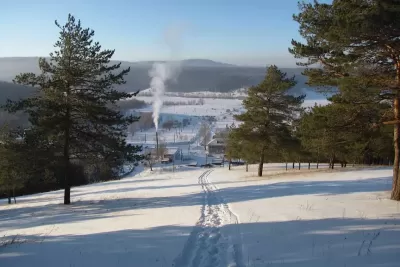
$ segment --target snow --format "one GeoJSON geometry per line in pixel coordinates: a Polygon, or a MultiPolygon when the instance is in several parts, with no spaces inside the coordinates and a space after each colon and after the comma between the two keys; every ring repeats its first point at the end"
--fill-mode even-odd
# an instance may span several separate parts
{"type": "Polygon", "coordinates": [[[388,200],[388,191],[391,187],[391,169],[385,168],[331,171],[293,171],[283,176],[277,174],[285,172],[282,164],[269,164],[265,169],[266,178],[255,178],[256,166],[251,167],[250,174],[245,172],[243,167],[234,167],[230,174],[226,176],[226,170],[217,169],[208,177],[218,189],[219,196],[225,200],[240,219],[241,244],[244,249],[243,256],[248,266],[268,266],[272,265],[301,266],[398,266],[400,246],[400,203],[388,200]]]}
{"type": "MultiPolygon", "coordinates": [[[[185,92],[166,92],[165,95],[167,96],[174,97],[195,98],[229,98],[227,99],[237,98],[237,99],[246,97],[247,95],[247,88],[241,88],[234,90],[231,92],[227,92],[207,91],[185,92]]],[[[153,90],[150,88],[146,88],[148,89],[141,90],[138,95],[139,96],[149,96],[153,94],[153,90]]]]}
{"type": "Polygon", "coordinates": [[[391,182],[391,170],[387,168],[345,168],[332,171],[327,169],[325,163],[317,170],[314,163],[311,170],[306,169],[306,164],[302,164],[302,170],[285,170],[285,164],[265,164],[264,177],[255,177],[257,166],[250,165],[250,172],[245,172],[245,166],[236,166],[230,171],[226,168],[219,167],[208,169],[179,166],[175,172],[160,168],[152,172],[146,170],[121,180],[72,188],[72,206],[62,206],[62,191],[57,191],[21,197],[16,205],[7,205],[3,199],[0,208],[0,257],[0,266],[142,266],[146,267],[167,266],[216,266],[322,266],[397,266],[400,259],[400,204],[388,199],[391,182]]]}
{"type": "Polygon", "coordinates": [[[200,201],[192,198],[191,205],[180,206],[186,199],[184,194],[200,194],[201,190],[196,181],[188,178],[199,176],[203,171],[191,171],[151,175],[147,172],[140,175],[118,181],[73,188],[72,195],[73,204],[69,206],[61,205],[62,192],[58,191],[20,198],[18,204],[1,206],[0,232],[3,240],[10,240],[18,234],[14,244],[0,249],[0,266],[167,266],[165,262],[170,262],[178,255],[198,217],[200,201]]]}
{"type": "MultiPolygon", "coordinates": [[[[234,108],[242,110],[242,100],[236,99],[205,98],[204,101],[204,105],[178,105],[162,106],[162,113],[173,114],[177,114],[193,116],[216,116],[225,115],[229,113],[228,109],[233,110],[234,108]]],[[[165,96],[163,100],[167,102],[180,102],[197,101],[198,98],[179,97],[171,96],[165,96]]],[[[153,102],[153,97],[142,96],[138,96],[137,99],[145,102],[149,104],[153,102]]],[[[153,107],[149,106],[144,108],[140,109],[140,111],[146,111],[151,112],[153,107]]]]}
{"type": "MultiPolygon", "coordinates": [[[[305,163],[300,170],[290,168],[286,172],[284,163],[264,164],[264,177],[257,177],[257,166],[249,165],[249,172],[245,172],[245,166],[202,168],[186,166],[192,164],[199,166],[212,162],[221,162],[220,158],[207,156],[203,146],[199,145],[198,131],[205,116],[215,116],[217,121],[211,124],[213,133],[235,122],[233,115],[242,112],[241,100],[233,99],[205,98],[205,105],[163,106],[161,119],[181,120],[191,118],[191,124],[182,129],[158,130],[159,140],[165,142],[170,150],[182,149],[185,161],[172,164],[155,164],[152,172],[140,165],[133,173],[120,180],[72,188],[72,204],[68,206],[62,205],[63,191],[56,191],[17,198],[18,204],[8,205],[4,199],[0,201],[0,266],[40,266],[44,267],[61,266],[84,266],[195,267],[228,267],[301,266],[313,267],[328,266],[398,266],[400,261],[400,203],[388,199],[392,172],[390,168],[344,168],[329,170],[326,164],[312,164],[309,171],[305,163]]],[[[151,147],[155,146],[155,128],[137,132],[128,137],[128,142],[151,147]]],[[[166,101],[187,101],[191,98],[166,95],[166,101]]],[[[304,106],[314,106],[314,100],[306,100],[304,106]]],[[[151,102],[152,97],[140,96],[139,99],[151,102]]],[[[151,106],[140,110],[151,112],[151,106]]],[[[327,100],[318,100],[319,104],[326,104],[327,100]]]]}

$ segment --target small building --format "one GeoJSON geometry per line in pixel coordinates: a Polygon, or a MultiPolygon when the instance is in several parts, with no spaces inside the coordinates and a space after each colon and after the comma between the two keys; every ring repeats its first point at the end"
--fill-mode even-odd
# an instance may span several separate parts
{"type": "Polygon", "coordinates": [[[214,139],[210,141],[207,145],[207,150],[209,154],[224,154],[225,152],[226,144],[224,139],[220,138],[214,138],[214,139]]]}
{"type": "Polygon", "coordinates": [[[168,147],[167,146],[166,151],[164,154],[164,158],[168,158],[171,162],[173,161],[180,160],[181,158],[181,149],[177,148],[168,147]]]}

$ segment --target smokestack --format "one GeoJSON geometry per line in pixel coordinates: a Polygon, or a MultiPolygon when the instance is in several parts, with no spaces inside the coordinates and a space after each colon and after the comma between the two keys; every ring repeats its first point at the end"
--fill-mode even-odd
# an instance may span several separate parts
{"type": "Polygon", "coordinates": [[[157,157],[160,157],[159,152],[159,146],[158,135],[158,131],[156,131],[156,149],[157,157]]]}

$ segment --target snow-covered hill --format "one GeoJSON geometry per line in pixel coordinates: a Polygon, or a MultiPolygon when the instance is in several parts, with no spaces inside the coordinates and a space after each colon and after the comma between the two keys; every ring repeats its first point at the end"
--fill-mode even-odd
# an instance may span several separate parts
{"type": "Polygon", "coordinates": [[[387,199],[391,183],[391,170],[383,168],[355,169],[336,171],[318,170],[292,170],[286,173],[283,164],[267,164],[264,169],[267,175],[263,180],[255,177],[256,166],[250,166],[250,172],[246,173],[243,167],[234,167],[231,172],[225,168],[203,169],[193,169],[183,167],[175,172],[153,173],[146,171],[121,180],[73,188],[72,193],[73,204],[69,206],[62,205],[62,192],[58,191],[22,197],[16,205],[6,205],[4,200],[0,207],[0,265],[9,267],[20,266],[77,266],[137,266],[150,267],[171,266],[180,267],[187,266],[214,267],[237,266],[316,266],[397,266],[400,259],[400,205],[387,199]]]}

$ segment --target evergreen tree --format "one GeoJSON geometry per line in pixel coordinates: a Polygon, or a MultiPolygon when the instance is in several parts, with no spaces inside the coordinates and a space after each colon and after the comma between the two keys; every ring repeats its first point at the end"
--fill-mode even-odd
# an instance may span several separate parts
{"type": "Polygon", "coordinates": [[[372,161],[371,159],[377,157],[379,158],[384,157],[388,160],[388,155],[373,145],[378,142],[386,148],[390,143],[385,132],[387,128],[380,123],[385,114],[389,111],[390,105],[381,100],[375,89],[369,87],[356,78],[350,77],[342,79],[339,85],[339,93],[330,98],[331,103],[325,106],[315,106],[303,115],[300,124],[299,131],[303,146],[313,154],[317,153],[325,158],[330,159],[331,167],[333,167],[335,159],[345,165],[347,161],[356,162],[372,161]]]}
{"type": "Polygon", "coordinates": [[[26,158],[24,154],[21,149],[20,140],[16,138],[18,138],[18,131],[10,129],[7,125],[3,125],[0,131],[0,190],[7,195],[8,200],[8,204],[11,204],[11,198],[13,197],[16,204],[16,191],[24,186],[26,179],[24,172],[27,163],[26,158]]]}
{"type": "Polygon", "coordinates": [[[253,143],[246,140],[242,138],[243,134],[241,132],[242,128],[237,128],[233,125],[231,125],[228,137],[226,143],[226,150],[225,152],[226,156],[229,161],[229,171],[231,168],[231,163],[233,159],[239,160],[241,159],[245,161],[246,165],[246,171],[248,171],[248,164],[254,163],[258,161],[259,152],[257,152],[258,146],[253,143]]]}
{"type": "Polygon", "coordinates": [[[297,64],[305,66],[314,66],[321,63],[322,68],[309,68],[304,72],[309,78],[309,84],[325,86],[338,86],[342,79],[350,76],[369,83],[371,87],[379,88],[381,97],[387,99],[393,99],[393,120],[385,123],[394,124],[394,149],[393,182],[391,199],[400,200],[400,184],[399,171],[400,149],[400,37],[400,9],[398,0],[359,0],[355,1],[335,0],[330,4],[316,2],[312,3],[299,3],[300,13],[294,16],[294,20],[300,24],[300,33],[306,43],[292,40],[292,46],[289,50],[296,58],[308,60],[297,64]]]}
{"type": "Polygon", "coordinates": [[[65,177],[63,185],[65,189],[64,204],[70,204],[70,191],[72,179],[72,164],[84,160],[88,161],[92,160],[103,161],[112,171],[116,175],[120,166],[127,160],[132,162],[140,158],[134,153],[140,151],[139,147],[127,145],[125,139],[126,127],[138,119],[132,116],[124,116],[118,109],[116,103],[125,98],[131,97],[132,94],[117,91],[113,86],[125,84],[124,77],[131,69],[119,70],[121,63],[113,65],[110,61],[115,50],[103,50],[98,42],[93,42],[94,30],[82,28],[80,21],[76,21],[70,14],[66,23],[63,27],[56,21],[55,23],[60,30],[60,38],[55,44],[56,51],[50,54],[49,61],[43,58],[39,59],[40,74],[26,73],[18,75],[13,82],[20,84],[33,86],[38,89],[37,95],[31,98],[17,102],[8,102],[7,107],[10,111],[22,110],[29,114],[33,133],[37,136],[43,136],[45,140],[52,149],[53,158],[49,160],[62,164],[65,177]]]}
{"type": "Polygon", "coordinates": [[[341,125],[336,122],[340,119],[338,115],[340,110],[334,105],[320,106],[316,105],[308,112],[303,115],[299,129],[302,142],[302,145],[309,151],[314,153],[316,152],[325,158],[329,159],[329,164],[330,168],[334,168],[335,159],[337,159],[339,154],[343,153],[344,144],[348,141],[341,130],[341,125]]]}
{"type": "Polygon", "coordinates": [[[236,116],[236,119],[243,122],[238,129],[239,138],[253,144],[259,159],[259,164],[258,175],[262,177],[263,163],[266,161],[265,156],[273,151],[278,151],[280,146],[286,142],[288,129],[293,121],[299,114],[302,109],[301,106],[305,96],[300,96],[296,97],[288,94],[289,89],[295,85],[294,77],[289,78],[275,66],[270,66],[267,70],[265,78],[259,85],[249,88],[248,92],[248,96],[243,102],[246,112],[236,116]]]}

